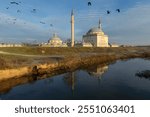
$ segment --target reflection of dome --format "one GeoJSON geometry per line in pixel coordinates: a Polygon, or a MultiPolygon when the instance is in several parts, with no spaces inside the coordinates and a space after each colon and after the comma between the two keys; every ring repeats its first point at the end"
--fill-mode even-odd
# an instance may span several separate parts
{"type": "Polygon", "coordinates": [[[62,44],[62,40],[55,34],[53,36],[48,42],[49,43],[52,45],[61,45],[62,44]]]}
{"type": "Polygon", "coordinates": [[[104,35],[104,33],[101,28],[96,27],[91,29],[86,33],[89,34],[100,34],[104,35]]]}
{"type": "Polygon", "coordinates": [[[100,77],[108,70],[108,66],[106,65],[104,66],[98,66],[90,70],[89,74],[90,72],[90,76],[91,75],[98,78],[102,78],[100,77]]]}

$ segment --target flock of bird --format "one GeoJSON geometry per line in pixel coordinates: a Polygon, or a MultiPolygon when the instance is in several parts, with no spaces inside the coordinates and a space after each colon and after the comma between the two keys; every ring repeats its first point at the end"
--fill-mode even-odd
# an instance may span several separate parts
{"type": "MultiPolygon", "coordinates": [[[[17,5],[18,6],[22,4],[22,2],[21,1],[17,2],[16,1],[12,1],[11,0],[10,5],[17,5]]],[[[34,8],[29,11],[32,13],[37,13],[37,9],[34,8]]],[[[13,18],[15,19],[12,19],[14,25],[15,24],[17,23],[17,18],[13,18]]],[[[20,13],[21,13],[23,12],[19,9],[15,12],[20,13]]],[[[38,23],[43,24],[47,24],[45,22],[41,21],[38,23]]],[[[5,10],[9,10],[11,7],[11,6],[9,6],[5,8],[7,9],[5,10]]],[[[50,24],[51,28],[53,25],[54,24],[50,24]]],[[[10,20],[9,18],[8,20],[10,20]]],[[[26,24],[25,22],[24,24],[26,24]]]]}
{"type": "MultiPolygon", "coordinates": [[[[13,2],[10,2],[10,4],[15,5],[19,5],[23,2],[20,1],[20,2],[11,1],[13,2]]],[[[32,9],[31,11],[32,13],[36,13],[36,9],[32,9]]],[[[21,10],[17,10],[17,13],[21,13],[21,10]]],[[[10,7],[6,7],[7,11],[10,7]]]]}
{"type": "MultiPolygon", "coordinates": [[[[23,4],[20,0],[19,2],[13,1],[9,2],[11,3],[9,4],[14,5],[20,6],[19,5],[23,4]]],[[[38,10],[34,8],[33,8],[29,11],[34,14],[37,13],[38,10]]],[[[88,7],[90,7],[94,4],[90,1],[87,2],[88,7]]],[[[14,18],[13,20],[13,24],[16,24],[17,20],[17,18],[14,18]]],[[[39,21],[40,24],[45,25],[46,23],[47,22],[41,21],[39,21]]],[[[108,10],[107,9],[106,14],[111,14],[111,12],[112,11],[108,10]]],[[[116,9],[116,12],[120,13],[122,11],[120,9],[116,9]]],[[[20,13],[21,13],[23,12],[19,9],[15,12],[20,13]]],[[[7,9],[8,10],[12,7],[10,6],[5,8],[7,9]]],[[[49,24],[50,27],[53,27],[53,24],[49,24]]],[[[24,24],[26,24],[25,22],[24,24]]]]}
{"type": "MultiPolygon", "coordinates": [[[[92,6],[92,2],[88,1],[88,6],[92,6]]],[[[121,11],[120,9],[116,9],[116,10],[119,14],[121,11]]],[[[107,10],[106,13],[109,14],[112,12],[109,10],[107,10]]]]}

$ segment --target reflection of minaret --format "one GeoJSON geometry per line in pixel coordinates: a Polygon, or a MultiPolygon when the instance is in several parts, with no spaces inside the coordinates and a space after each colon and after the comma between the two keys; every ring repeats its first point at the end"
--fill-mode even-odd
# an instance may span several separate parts
{"type": "Polygon", "coordinates": [[[75,73],[73,72],[71,73],[72,81],[72,91],[74,91],[75,87],[75,73]]]}
{"type": "Polygon", "coordinates": [[[71,47],[74,47],[74,40],[75,42],[74,37],[74,13],[72,9],[71,16],[71,47]]]}
{"type": "Polygon", "coordinates": [[[64,77],[64,81],[68,84],[67,85],[71,87],[72,92],[74,93],[75,87],[76,78],[75,77],[75,72],[71,72],[67,73],[64,77]]]}

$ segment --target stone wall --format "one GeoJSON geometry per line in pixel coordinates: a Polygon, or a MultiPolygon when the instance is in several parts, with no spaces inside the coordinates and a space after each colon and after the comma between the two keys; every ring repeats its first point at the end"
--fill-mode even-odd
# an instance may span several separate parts
{"type": "Polygon", "coordinates": [[[22,47],[22,45],[20,44],[0,44],[0,47],[22,47]]]}

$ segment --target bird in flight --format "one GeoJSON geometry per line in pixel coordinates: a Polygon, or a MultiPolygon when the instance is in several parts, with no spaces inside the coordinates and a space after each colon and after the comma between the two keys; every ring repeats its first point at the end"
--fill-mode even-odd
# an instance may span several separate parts
{"type": "Polygon", "coordinates": [[[32,9],[31,13],[32,11],[32,13],[36,13],[37,10],[36,9],[32,9]]]}
{"type": "Polygon", "coordinates": [[[93,4],[90,2],[88,2],[88,6],[91,6],[93,4]]]}
{"type": "Polygon", "coordinates": [[[19,5],[19,3],[13,1],[9,3],[13,4],[19,5]]]}
{"type": "Polygon", "coordinates": [[[116,9],[117,12],[120,13],[120,9],[116,9]]]}
{"type": "Polygon", "coordinates": [[[45,22],[40,21],[41,24],[45,24],[45,22]]]}
{"type": "Polygon", "coordinates": [[[110,14],[112,12],[108,10],[107,9],[107,14],[110,14]]]}

